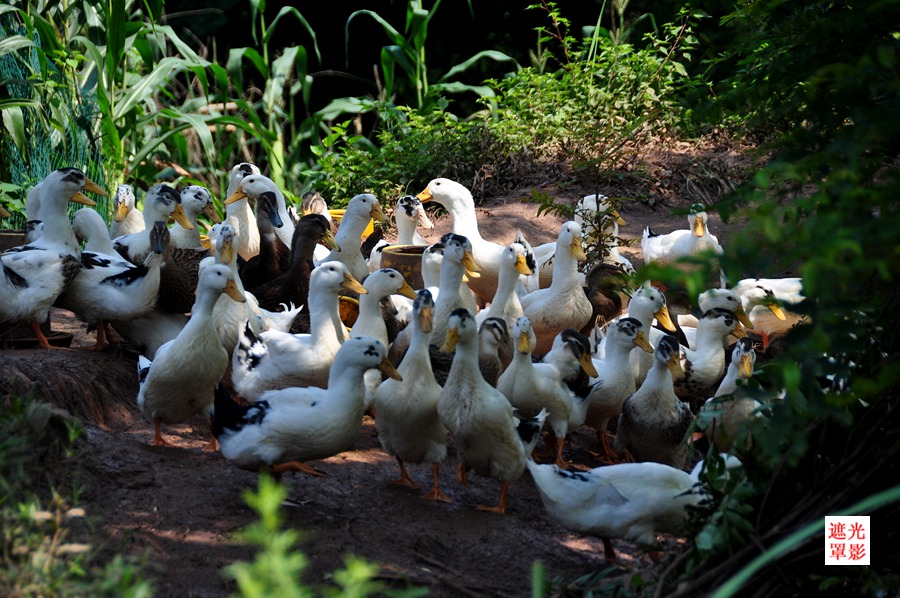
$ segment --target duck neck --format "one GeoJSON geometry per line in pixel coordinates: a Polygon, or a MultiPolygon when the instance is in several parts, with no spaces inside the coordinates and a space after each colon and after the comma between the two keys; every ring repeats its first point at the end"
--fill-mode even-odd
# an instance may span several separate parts
{"type": "Polygon", "coordinates": [[[429,385],[432,380],[436,385],[430,359],[429,352],[429,345],[431,341],[432,333],[427,333],[422,331],[418,324],[414,322],[412,325],[414,326],[413,332],[409,347],[403,359],[400,372],[402,375],[406,372],[413,371],[429,385]]]}
{"type": "Polygon", "coordinates": [[[654,396],[658,399],[667,396],[676,397],[674,391],[673,378],[666,364],[655,358],[653,365],[648,372],[646,378],[637,393],[645,396],[650,395],[654,396]],[[641,390],[646,390],[642,394],[641,390]],[[649,390],[653,392],[646,392],[649,390]]]}
{"type": "Polygon", "coordinates": [[[451,217],[452,227],[453,232],[460,235],[465,236],[473,243],[483,240],[479,232],[474,203],[470,196],[453,202],[448,202],[449,205],[441,203],[449,213],[451,217]]]}
{"type": "Polygon", "coordinates": [[[578,273],[578,263],[573,255],[569,245],[558,240],[554,257],[553,272],[553,277],[550,288],[566,287],[570,285],[573,279],[577,277],[578,273]]]}
{"type": "Polygon", "coordinates": [[[732,360],[727,369],[726,374],[723,379],[714,395],[716,397],[732,394],[737,387],[738,371],[738,363],[732,360]]]}
{"type": "Polygon", "coordinates": [[[41,215],[43,219],[43,232],[35,245],[47,247],[52,246],[57,247],[61,246],[65,248],[65,252],[77,256],[80,252],[80,246],[68,217],[65,212],[65,206],[62,210],[44,209],[41,210],[41,215]]]}
{"type": "Polygon", "coordinates": [[[417,221],[408,219],[404,216],[400,216],[396,218],[396,222],[398,234],[398,239],[397,243],[403,245],[410,245],[415,243],[417,221]]]}
{"type": "Polygon", "coordinates": [[[346,213],[342,219],[335,237],[336,242],[340,246],[342,251],[346,251],[353,247],[359,248],[361,237],[368,223],[369,218],[359,214],[352,214],[346,213]]]}
{"type": "Polygon", "coordinates": [[[310,335],[316,344],[339,342],[338,331],[342,325],[339,312],[337,292],[312,288],[309,292],[308,299],[310,314],[310,335]]]}
{"type": "MultiPolygon", "coordinates": [[[[453,377],[460,376],[463,371],[474,372],[477,377],[481,377],[479,366],[479,357],[477,337],[473,335],[465,338],[460,337],[457,342],[455,349],[455,354],[452,362],[451,369],[448,375],[448,381],[453,377]]],[[[469,400],[472,397],[462,397],[469,400]]]]}
{"type": "MultiPolygon", "coordinates": [[[[491,312],[495,305],[501,311],[512,298],[519,298],[515,293],[515,289],[519,279],[519,272],[513,268],[503,267],[499,272],[497,287],[495,294],[491,302],[491,312]]],[[[499,314],[500,312],[493,312],[499,314]]]]}
{"type": "Polygon", "coordinates": [[[350,363],[338,353],[330,369],[327,387],[329,391],[338,391],[330,393],[334,400],[340,402],[358,402],[362,407],[365,394],[363,380],[367,369],[355,363],[350,363]]]}

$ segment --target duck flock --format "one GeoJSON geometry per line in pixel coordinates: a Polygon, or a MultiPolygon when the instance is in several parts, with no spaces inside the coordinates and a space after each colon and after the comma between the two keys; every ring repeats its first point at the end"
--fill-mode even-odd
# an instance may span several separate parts
{"type": "MultiPolygon", "coordinates": [[[[617,238],[617,214],[598,232],[593,212],[611,213],[603,196],[588,196],[579,202],[578,219],[561,224],[556,242],[532,247],[522,235],[506,246],[482,237],[471,192],[445,177],[432,180],[422,192],[396,201],[396,244],[419,246],[421,287],[415,290],[397,269],[388,268],[387,242],[364,237],[371,220],[387,221],[379,200],[369,193],[352,197],[337,223],[320,196],[311,195],[295,211],[279,188],[250,163],[233,167],[221,220],[205,187],[156,185],[145,193],[142,212],[136,210],[134,189],[121,184],[114,197],[114,219],[109,228],[84,192],[106,194],[75,167],[56,170],[28,194],[26,243],[0,254],[0,330],[30,325],[43,348],[51,348],[40,328],[53,305],[70,310],[96,330],[98,350],[117,337],[139,351],[137,405],[155,427],[155,445],[169,444],[160,427],[209,413],[212,431],[210,447],[241,468],[323,475],[307,463],[353,449],[366,413],[373,416],[382,448],[398,462],[398,484],[417,489],[405,466],[430,464],[434,483],[422,499],[452,502],[441,489],[440,469],[452,445],[456,453],[456,480],[464,485],[471,470],[501,482],[499,501],[477,508],[503,514],[508,502],[508,488],[528,469],[550,516],[571,530],[604,538],[607,559],[615,558],[610,539],[621,537],[652,549],[656,533],[678,531],[687,520],[687,507],[705,499],[699,482],[702,460],[689,472],[693,423],[700,413],[709,443],[725,454],[748,440],[745,422],[760,415],[761,405],[734,392],[753,372],[757,352],[745,329],[768,340],[802,321],[789,308],[803,300],[800,279],[747,279],[700,294],[698,313],[671,317],[664,292],[648,282],[629,291],[626,302],[608,280],[629,280],[634,271],[613,242],[602,263],[585,269],[585,248],[599,237],[617,238]],[[566,462],[567,436],[581,425],[594,429],[598,440],[597,467],[586,472],[566,462]],[[416,227],[433,227],[422,204],[439,203],[450,215],[453,231],[429,246],[416,227]],[[205,213],[215,224],[201,235],[198,216],[205,213]],[[69,220],[68,202],[87,204],[69,220]]],[[[642,244],[644,262],[672,263],[685,256],[716,258],[724,250],[709,230],[703,205],[694,204],[687,229],[660,236],[645,228],[642,244]]],[[[729,455],[728,468],[741,466],[729,455]]]]}

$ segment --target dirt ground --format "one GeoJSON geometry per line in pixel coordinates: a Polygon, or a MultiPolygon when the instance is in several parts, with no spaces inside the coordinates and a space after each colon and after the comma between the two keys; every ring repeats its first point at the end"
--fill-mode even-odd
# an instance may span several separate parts
{"type": "MultiPolygon", "coordinates": [[[[475,511],[476,504],[494,504],[499,497],[500,483],[473,475],[467,488],[455,483],[456,458],[452,447],[441,472],[442,486],[454,504],[437,504],[419,499],[418,492],[389,485],[398,475],[396,462],[381,450],[372,419],[365,417],[355,449],[312,464],[328,475],[319,479],[296,474],[283,478],[289,490],[284,524],[303,533],[300,548],[310,559],[305,581],[314,586],[330,583],[330,575],[351,554],[381,566],[379,578],[393,588],[426,587],[432,596],[529,596],[533,562],[540,561],[562,590],[581,577],[605,569],[601,539],[573,534],[548,518],[528,473],[512,485],[508,511],[504,516],[475,511]]],[[[88,424],[83,456],[84,505],[97,524],[97,539],[109,553],[121,553],[144,559],[157,596],[219,597],[235,590],[222,572],[226,564],[253,558],[254,550],[236,541],[234,534],[255,520],[241,493],[256,487],[257,475],[232,466],[220,454],[201,451],[211,435],[203,417],[184,425],[164,427],[164,435],[175,447],[152,447],[153,426],[136,411],[136,372],[131,396],[119,396],[121,408],[102,425],[88,424]]],[[[536,217],[537,204],[520,202],[521,194],[487,200],[478,210],[484,238],[509,242],[520,227],[534,244],[554,240],[561,220],[547,215],[536,217]]],[[[685,216],[672,216],[671,207],[689,205],[692,199],[666,191],[664,171],[650,186],[649,201],[626,202],[621,213],[628,223],[620,229],[623,237],[639,238],[644,225],[663,232],[688,226],[685,216]]],[[[596,466],[591,453],[600,447],[591,429],[575,432],[567,456],[577,468],[596,466]]],[[[634,573],[653,565],[647,556],[625,541],[614,541],[619,560],[617,573],[634,573]]],[[[71,351],[59,351],[60,359],[94,341],[69,314],[54,309],[53,328],[76,332],[71,351]]],[[[740,222],[723,225],[717,215],[711,215],[710,229],[724,242],[740,222]]],[[[409,474],[425,487],[430,481],[430,467],[411,465],[409,474]]],[[[574,200],[588,190],[547,188],[563,201],[574,200]]],[[[437,218],[435,230],[424,234],[432,241],[449,230],[449,218],[437,218]]],[[[110,353],[108,359],[126,361],[119,371],[134,371],[133,356],[110,353]]],[[[639,264],[640,243],[621,252],[639,264]]],[[[671,547],[679,539],[665,536],[662,545],[671,547]]]]}

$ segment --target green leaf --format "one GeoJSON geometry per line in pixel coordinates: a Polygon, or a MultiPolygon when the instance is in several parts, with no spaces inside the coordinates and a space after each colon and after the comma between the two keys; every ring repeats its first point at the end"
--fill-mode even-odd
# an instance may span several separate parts
{"type": "Polygon", "coordinates": [[[294,7],[286,6],[281,8],[278,14],[271,23],[263,39],[263,43],[267,43],[274,33],[278,21],[285,15],[293,15],[303,26],[309,34],[313,41],[313,45],[317,60],[321,63],[321,57],[315,32],[303,15],[294,7]]]}
{"type": "Polygon", "coordinates": [[[243,80],[242,65],[244,57],[249,59],[256,68],[259,74],[268,80],[269,74],[269,70],[267,64],[259,53],[253,48],[246,47],[244,48],[235,48],[230,50],[228,59],[226,64],[226,68],[230,76],[235,87],[241,92],[243,92],[243,80]]]}
{"type": "Polygon", "coordinates": [[[26,142],[24,117],[21,105],[6,106],[0,105],[3,123],[5,128],[12,138],[21,156],[27,160],[27,147],[26,142]]]}
{"type": "Polygon", "coordinates": [[[34,46],[34,42],[31,40],[21,35],[13,35],[0,40],[0,56],[26,48],[34,46]]]}
{"type": "Polygon", "coordinates": [[[125,11],[125,0],[111,0],[110,13],[107,17],[106,23],[106,48],[105,61],[106,79],[114,85],[118,78],[117,70],[124,59],[125,41],[126,37],[125,24],[126,20],[125,11]]]}
{"type": "Polygon", "coordinates": [[[520,70],[521,66],[513,58],[501,52],[489,50],[479,52],[465,61],[453,67],[441,78],[439,82],[443,82],[457,74],[466,71],[474,64],[483,58],[487,58],[499,62],[511,62],[515,64],[516,70],[520,70]]]}

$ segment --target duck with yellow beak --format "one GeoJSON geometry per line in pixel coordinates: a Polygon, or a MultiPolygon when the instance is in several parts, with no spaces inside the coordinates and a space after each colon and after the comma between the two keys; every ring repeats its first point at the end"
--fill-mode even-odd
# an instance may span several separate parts
{"type": "Polygon", "coordinates": [[[51,348],[39,325],[46,320],[53,303],[80,270],[80,246],[66,212],[69,201],[90,206],[96,205],[82,191],[106,195],[105,191],[87,178],[82,171],[74,168],[65,168],[53,172],[43,180],[40,191],[41,218],[43,222],[43,230],[40,237],[28,244],[12,248],[0,255],[0,315],[0,331],[22,324],[31,326],[40,347],[51,348]]]}
{"type": "Polygon", "coordinates": [[[212,313],[217,300],[223,293],[235,301],[242,302],[247,301],[236,285],[231,271],[226,265],[214,264],[205,268],[200,276],[196,299],[188,322],[175,338],[159,347],[152,362],[143,356],[138,359],[139,392],[136,400],[143,414],[154,422],[155,430],[154,445],[170,445],[162,436],[160,428],[161,423],[171,424],[184,422],[197,415],[211,410],[214,398],[214,390],[224,374],[228,364],[228,356],[219,339],[212,313]]]}

